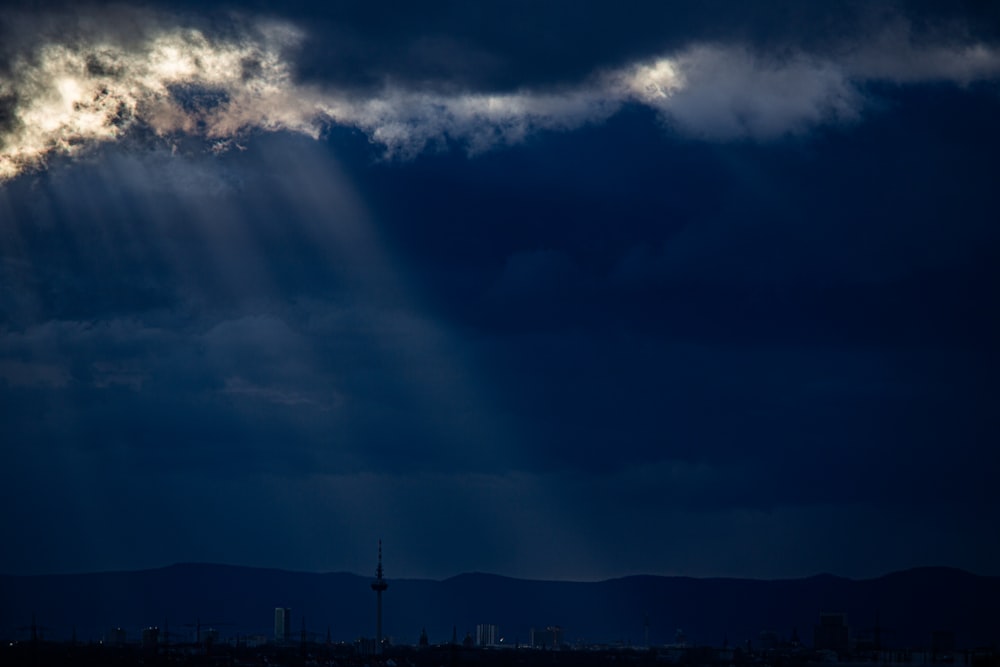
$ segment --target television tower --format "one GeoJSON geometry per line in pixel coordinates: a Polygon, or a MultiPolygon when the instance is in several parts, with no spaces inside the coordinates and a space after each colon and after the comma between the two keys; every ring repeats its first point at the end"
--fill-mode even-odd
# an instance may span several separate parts
{"type": "Polygon", "coordinates": [[[388,585],[383,576],[382,555],[382,543],[380,538],[378,552],[378,563],[376,571],[376,578],[371,584],[372,590],[376,592],[377,602],[376,635],[376,653],[382,653],[382,593],[387,589],[388,585]]]}

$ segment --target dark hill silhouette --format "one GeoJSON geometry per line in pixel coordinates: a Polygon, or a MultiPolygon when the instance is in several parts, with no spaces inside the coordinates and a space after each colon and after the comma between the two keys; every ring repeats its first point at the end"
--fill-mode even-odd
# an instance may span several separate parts
{"type": "MultiPolygon", "coordinates": [[[[433,643],[450,641],[454,627],[461,639],[479,623],[496,623],[506,643],[528,643],[530,627],[563,626],[567,641],[643,643],[643,618],[648,615],[651,644],[673,643],[677,629],[683,630],[689,643],[720,645],[756,641],[762,631],[772,631],[787,639],[796,629],[802,642],[811,646],[813,627],[822,611],[846,612],[854,635],[871,629],[879,618],[885,646],[928,646],[933,630],[952,630],[960,647],[984,646],[1000,642],[1000,579],[947,568],[918,568],[867,580],[854,580],[828,575],[782,580],[633,576],[599,582],[533,581],[486,574],[464,574],[441,581],[392,579],[385,595],[385,630],[398,643],[415,643],[423,627],[433,643]]],[[[174,641],[193,637],[191,624],[217,625],[222,635],[273,634],[273,608],[292,607],[292,630],[298,638],[304,616],[308,631],[325,639],[328,627],[335,642],[373,635],[375,600],[366,577],[345,573],[308,573],[208,564],[179,564],[159,569],[130,572],[33,576],[0,576],[0,636],[26,639],[33,612],[50,639],[67,639],[75,628],[80,640],[100,639],[110,627],[125,627],[130,640],[137,639],[140,627],[169,624],[174,641]]]]}

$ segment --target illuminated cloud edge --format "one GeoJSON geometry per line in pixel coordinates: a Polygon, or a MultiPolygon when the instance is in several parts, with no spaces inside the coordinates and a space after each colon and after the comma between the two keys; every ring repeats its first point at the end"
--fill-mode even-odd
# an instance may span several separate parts
{"type": "Polygon", "coordinates": [[[79,154],[96,145],[142,134],[169,144],[183,135],[203,138],[213,151],[225,150],[253,131],[289,131],[318,137],[327,126],[338,125],[360,129],[391,158],[408,159],[432,147],[456,143],[472,154],[520,142],[537,131],[565,131],[605,121],[628,103],[650,107],[675,132],[706,140],[766,140],[803,132],[822,123],[857,121],[865,102],[863,83],[871,81],[906,83],[941,81],[964,85],[1000,75],[1000,50],[984,44],[950,45],[915,44],[903,24],[835,59],[798,52],[771,59],[740,45],[703,43],[617,68],[594,72],[586,80],[551,90],[445,92],[392,83],[366,94],[299,82],[294,75],[294,53],[306,34],[296,25],[274,21],[237,21],[220,36],[199,28],[166,24],[161,17],[143,35],[115,38],[113,30],[61,40],[50,38],[12,55],[0,92],[0,182],[45,165],[50,156],[79,154]]]}

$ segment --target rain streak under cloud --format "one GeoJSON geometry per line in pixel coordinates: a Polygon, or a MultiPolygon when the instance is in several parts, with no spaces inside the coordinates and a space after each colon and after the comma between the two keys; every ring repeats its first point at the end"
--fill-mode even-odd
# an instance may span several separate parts
{"type": "Polygon", "coordinates": [[[359,128],[390,157],[409,158],[430,147],[454,141],[471,153],[520,142],[539,130],[568,130],[604,121],[631,102],[657,110],[665,124],[687,135],[712,140],[749,139],[764,140],[801,132],[820,123],[857,120],[865,104],[864,83],[871,81],[950,81],[961,85],[1000,74],[1000,54],[986,45],[914,44],[905,22],[898,22],[876,39],[846,50],[839,61],[798,50],[775,59],[738,44],[696,43],[617,68],[594,71],[586,79],[552,88],[509,91],[447,90],[386,82],[375,91],[364,93],[297,82],[293,65],[305,32],[292,23],[236,18],[219,35],[198,27],[174,25],[164,15],[145,19],[153,27],[137,37],[96,29],[62,40],[52,39],[15,51],[0,93],[4,122],[0,127],[0,180],[43,165],[51,155],[75,155],[98,143],[119,140],[142,128],[166,143],[181,135],[203,137],[217,150],[225,150],[250,132],[287,130],[317,137],[329,124],[359,128]]]}

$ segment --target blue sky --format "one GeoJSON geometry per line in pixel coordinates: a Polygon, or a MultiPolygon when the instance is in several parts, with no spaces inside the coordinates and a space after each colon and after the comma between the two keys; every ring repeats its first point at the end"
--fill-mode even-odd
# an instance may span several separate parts
{"type": "Polygon", "coordinates": [[[369,571],[376,539],[384,538],[389,577],[441,577],[474,570],[536,578],[600,579],[632,573],[782,577],[828,572],[861,577],[919,565],[947,565],[998,575],[997,287],[1000,234],[996,224],[1000,43],[996,11],[975,3],[546,3],[486,2],[367,8],[361,4],[16,5],[0,10],[0,488],[1,572],[26,574],[153,567],[179,561],[207,561],[322,571],[369,571]]]}

